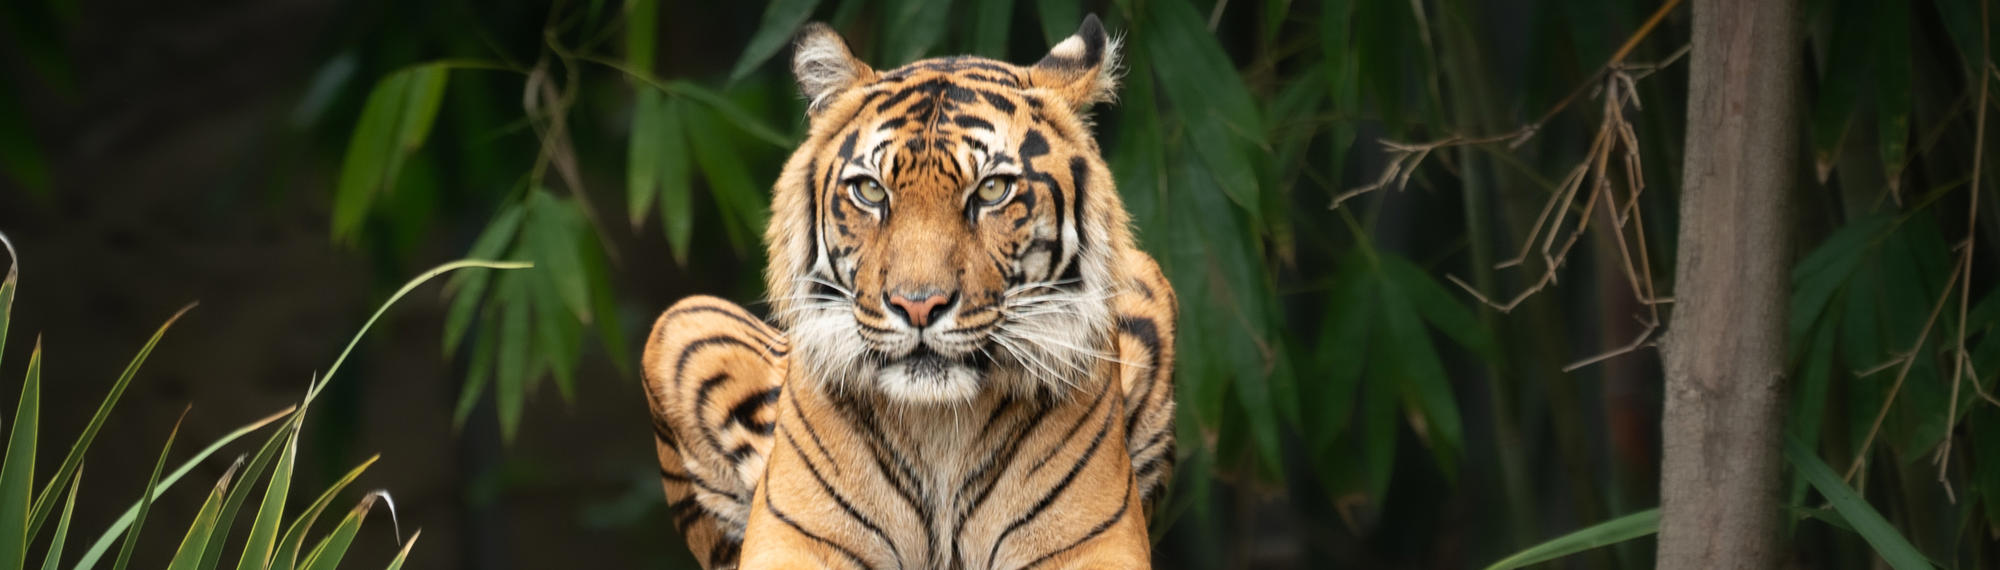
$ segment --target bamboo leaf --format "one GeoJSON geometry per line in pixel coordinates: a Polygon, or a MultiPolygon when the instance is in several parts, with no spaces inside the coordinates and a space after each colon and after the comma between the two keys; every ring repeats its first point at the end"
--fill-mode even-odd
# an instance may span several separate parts
{"type": "Polygon", "coordinates": [[[1534,546],[1509,556],[1488,566],[1486,570],[1507,570],[1526,567],[1581,552],[1658,533],[1660,512],[1658,507],[1618,517],[1534,546]]]}
{"type": "Polygon", "coordinates": [[[1219,43],[1194,8],[1184,0],[1165,0],[1150,4],[1141,44],[1163,61],[1175,62],[1173,73],[1158,73],[1160,83],[1174,104],[1177,113],[1189,122],[1189,144],[1231,201],[1253,214],[1251,227],[1262,227],[1257,217],[1261,202],[1255,163],[1245,143],[1263,144],[1258,138],[1263,129],[1255,102],[1219,43]]]}
{"type": "Polygon", "coordinates": [[[799,27],[811,16],[819,0],[776,0],[767,4],[759,25],[732,71],[730,77],[731,82],[740,80],[759,67],[789,43],[799,27]]]}
{"type": "Polygon", "coordinates": [[[283,453],[289,440],[287,434],[293,432],[302,419],[301,415],[295,413],[264,442],[241,475],[243,483],[234,485],[217,516],[217,529],[205,548],[199,568],[205,570],[218,567],[223,552],[237,515],[255,487],[254,483],[269,465],[283,453]]]}
{"type": "Polygon", "coordinates": [[[447,64],[433,63],[400,70],[379,81],[372,89],[349,141],[336,188],[332,227],[335,240],[348,239],[358,230],[376,195],[391,191],[400,174],[404,160],[422,146],[440,107],[450,68],[447,64]]]}
{"type": "Polygon", "coordinates": [[[27,547],[32,538],[28,530],[38,431],[42,348],[39,338],[30,356],[24,382],[10,429],[4,464],[0,469],[0,567],[19,568],[25,564],[27,547]]]}
{"type": "Polygon", "coordinates": [[[560,303],[568,307],[576,321],[589,322],[592,318],[585,277],[577,256],[579,235],[584,231],[582,216],[573,202],[556,197],[540,189],[530,195],[527,224],[522,237],[523,242],[539,264],[547,268],[540,273],[542,278],[553,284],[560,303]]]}
{"type": "Polygon", "coordinates": [[[888,22],[883,31],[884,35],[882,61],[890,65],[900,65],[914,61],[925,55],[935,45],[948,28],[947,21],[953,1],[945,0],[888,0],[883,11],[888,22]]]}
{"type": "Polygon", "coordinates": [[[641,90],[635,96],[631,133],[628,143],[627,184],[629,222],[635,229],[643,224],[645,218],[658,194],[659,186],[656,182],[659,164],[661,143],[658,123],[662,120],[661,113],[666,100],[665,95],[655,90],[641,90]]]}
{"type": "Polygon", "coordinates": [[[1082,9],[1078,0],[1036,0],[1036,13],[1041,24],[1046,45],[1053,46],[1070,36],[1082,20],[1082,9]]]}
{"type": "MultiPolygon", "coordinates": [[[[681,95],[687,99],[704,105],[721,115],[737,128],[761,140],[780,148],[790,150],[799,143],[793,137],[782,134],[721,94],[695,83],[684,81],[674,81],[664,84],[671,93],[681,95]]],[[[684,117],[687,111],[682,111],[684,117]]]]}
{"type": "Polygon", "coordinates": [[[1430,447],[1443,475],[1449,480],[1455,480],[1457,455],[1462,446],[1463,436],[1461,419],[1448,378],[1423,326],[1417,309],[1394,281],[1384,279],[1381,312],[1386,340],[1385,362],[1412,414],[1411,420],[1419,435],[1430,447]]]}
{"type": "Polygon", "coordinates": [[[1015,0],[985,0],[976,3],[973,34],[973,53],[996,59],[1006,60],[1008,55],[1007,50],[1015,0]]]}
{"type": "Polygon", "coordinates": [[[625,4],[626,15],[625,26],[625,53],[627,63],[633,68],[652,73],[657,46],[658,10],[658,0],[628,0],[625,4]]]}
{"type": "Polygon", "coordinates": [[[1478,318],[1427,273],[1402,257],[1393,255],[1381,255],[1383,273],[1391,287],[1408,296],[1410,303],[1425,321],[1434,329],[1445,334],[1458,344],[1490,363],[1499,363],[1501,355],[1498,345],[1478,318]]]}
{"type": "Polygon", "coordinates": [[[328,488],[290,525],[280,541],[269,567],[275,570],[292,570],[296,566],[297,555],[303,544],[305,537],[320,514],[331,502],[334,497],[357,478],[381,456],[375,455],[354,468],[328,488]]]}
{"type": "Polygon", "coordinates": [[[1878,124],[1877,134],[1880,139],[1879,151],[1885,178],[1892,189],[1900,188],[1901,175],[1908,161],[1908,143],[1913,102],[1912,75],[1913,62],[1909,12],[1914,8],[1903,2],[1874,2],[1875,18],[1868,24],[1875,47],[1876,64],[1867,81],[1875,88],[1875,102],[1878,124]]]}
{"type": "Polygon", "coordinates": [[[709,143],[693,146],[695,159],[708,183],[723,214],[732,242],[739,255],[749,255],[752,247],[758,243],[757,231],[765,226],[768,211],[764,195],[753,182],[741,153],[731,149],[727,143],[732,138],[720,130],[720,123],[713,115],[698,114],[690,118],[691,136],[709,143]]]}
{"type": "Polygon", "coordinates": [[[1785,456],[1849,523],[1859,535],[1871,545],[1879,556],[1891,566],[1902,570],[1929,569],[1933,566],[1878,512],[1853,490],[1845,485],[1839,476],[1795,437],[1788,436],[1784,448],[1785,456]]]}
{"type": "MultiPolygon", "coordinates": [[[[477,337],[468,362],[468,370],[466,384],[461,390],[453,415],[453,429],[458,430],[462,427],[488,385],[495,359],[495,345],[498,334],[492,331],[477,337]]],[[[489,315],[488,320],[493,320],[489,315]]]]}
{"type": "Polygon", "coordinates": [[[676,263],[686,267],[693,234],[692,195],[690,151],[683,117],[687,106],[677,99],[667,101],[661,111],[655,135],[659,143],[657,174],[659,178],[660,210],[663,228],[676,263]]]}
{"type": "Polygon", "coordinates": [[[168,570],[196,570],[200,567],[210,540],[213,535],[233,477],[244,464],[244,458],[240,456],[220,478],[205,501],[198,510],[195,518],[168,565],[168,570]]]}
{"type": "Polygon", "coordinates": [[[525,278],[510,275],[502,278],[501,287],[502,310],[496,392],[496,405],[505,440],[511,442],[517,429],[523,406],[525,386],[527,380],[530,331],[528,321],[531,301],[525,286],[525,278]]]}
{"type": "MultiPolygon", "coordinates": [[[[454,297],[447,314],[445,346],[447,355],[455,354],[459,345],[470,326],[472,319],[491,280],[490,272],[477,270],[458,273],[447,281],[446,294],[454,297]]],[[[501,257],[517,237],[526,208],[518,203],[510,203],[503,208],[474,241],[468,257],[472,259],[495,259],[501,257]]]]}

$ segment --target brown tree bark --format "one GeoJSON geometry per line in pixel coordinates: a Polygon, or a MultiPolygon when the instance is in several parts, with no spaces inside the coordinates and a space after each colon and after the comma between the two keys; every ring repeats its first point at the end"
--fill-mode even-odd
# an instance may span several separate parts
{"type": "Polygon", "coordinates": [[[1660,568],[1772,568],[1783,559],[1778,544],[1784,360],[1790,226],[1786,221],[1799,155],[1797,96],[1801,51],[1794,0],[1695,0],[1693,7],[1692,53],[1674,309],[1663,351],[1666,380],[1663,424],[1662,511],[1658,557],[1660,568]]]}

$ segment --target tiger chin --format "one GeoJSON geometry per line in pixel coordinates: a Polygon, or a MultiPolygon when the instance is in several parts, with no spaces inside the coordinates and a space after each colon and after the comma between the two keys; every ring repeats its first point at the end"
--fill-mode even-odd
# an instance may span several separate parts
{"type": "Polygon", "coordinates": [[[643,367],[663,485],[675,524],[705,568],[1149,568],[1147,520],[1173,469],[1175,295],[1154,261],[1136,246],[1123,205],[1091,130],[1088,111],[1115,98],[1119,43],[1091,16],[1038,62],[1024,66],[971,56],[927,59],[880,71],[856,58],[832,28],[810,23],[797,34],[792,68],[808,105],[810,133],[787,162],[773,189],[766,278],[772,315],[769,323],[727,301],[706,296],[681,300],[660,316],[648,340],[643,367]]]}

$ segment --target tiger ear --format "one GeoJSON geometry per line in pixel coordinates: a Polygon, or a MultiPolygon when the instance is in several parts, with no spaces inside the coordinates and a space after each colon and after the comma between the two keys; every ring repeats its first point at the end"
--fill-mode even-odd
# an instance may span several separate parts
{"type": "Polygon", "coordinates": [[[1071,36],[1054,46],[1049,53],[1029,70],[1030,82],[1033,86],[1053,91],[1070,103],[1073,108],[1080,112],[1095,104],[1115,100],[1118,81],[1122,73],[1120,66],[1119,41],[1110,37],[1095,14],[1085,16],[1078,30],[1071,36]]]}
{"type": "Polygon", "coordinates": [[[802,93],[809,102],[808,113],[815,115],[837,94],[848,88],[873,78],[875,73],[871,67],[853,56],[842,37],[830,27],[822,23],[814,22],[805,25],[798,33],[794,42],[793,71],[802,93]]]}

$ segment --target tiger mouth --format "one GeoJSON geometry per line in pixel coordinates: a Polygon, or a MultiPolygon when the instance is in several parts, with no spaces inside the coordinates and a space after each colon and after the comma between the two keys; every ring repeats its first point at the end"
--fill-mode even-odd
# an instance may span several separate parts
{"type": "Polygon", "coordinates": [[[964,368],[973,370],[982,374],[991,368],[991,359],[982,351],[976,351],[961,357],[952,357],[938,352],[927,344],[919,342],[909,353],[899,356],[878,353],[878,363],[884,368],[899,366],[914,374],[924,376],[941,376],[951,368],[964,368]]]}

